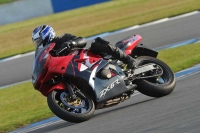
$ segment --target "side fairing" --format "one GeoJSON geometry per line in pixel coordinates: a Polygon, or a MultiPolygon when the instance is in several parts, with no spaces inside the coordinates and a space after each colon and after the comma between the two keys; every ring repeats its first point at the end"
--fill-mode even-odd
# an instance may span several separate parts
{"type": "Polygon", "coordinates": [[[127,89],[123,80],[122,81],[122,77],[124,77],[124,74],[122,70],[117,66],[116,66],[109,64],[108,60],[104,60],[104,59],[90,56],[89,58],[86,56],[82,56],[81,58],[81,53],[80,55],[76,55],[73,57],[71,62],[69,63],[65,73],[66,75],[77,79],[77,80],[81,80],[90,85],[90,86],[94,92],[95,96],[97,102],[102,102],[114,97],[126,91],[127,91],[127,89]],[[106,67],[108,69],[112,67],[113,70],[114,68],[117,74],[112,77],[109,79],[102,78],[96,75],[101,71],[101,69],[106,67]],[[87,60],[91,60],[89,62],[91,62],[90,64],[85,64],[89,61],[87,60]]]}
{"type": "MultiPolygon", "coordinates": [[[[128,90],[125,84],[123,79],[125,76],[124,72],[122,71],[120,67],[111,64],[107,64],[107,65],[102,68],[105,69],[111,69],[116,72],[115,73],[111,78],[107,79],[98,78],[100,77],[96,75],[94,75],[91,79],[90,84],[91,84],[93,80],[95,90],[96,98],[97,96],[97,101],[98,103],[103,102],[110,99],[115,97],[119,95],[128,90]]],[[[97,73],[99,71],[98,67],[97,69],[97,73]]]]}
{"type": "Polygon", "coordinates": [[[94,90],[96,95],[97,101],[98,103],[103,102],[110,99],[115,97],[119,95],[128,90],[125,85],[124,81],[122,79],[118,74],[117,76],[115,76],[109,79],[105,79],[103,80],[96,77],[94,80],[95,84],[94,83],[95,90],[94,90]]]}
{"type": "MultiPolygon", "coordinates": [[[[91,67],[90,68],[86,66],[84,62],[80,62],[80,60],[82,60],[79,55],[75,55],[72,59],[71,63],[70,61],[66,69],[65,75],[66,74],[68,76],[75,78],[84,80],[85,82],[89,83],[91,75],[93,74],[94,76],[96,73],[96,69],[98,65],[99,67],[99,64],[103,65],[101,63],[102,59],[100,59],[91,67]]],[[[103,63],[107,64],[107,60],[106,62],[103,63]]]]}

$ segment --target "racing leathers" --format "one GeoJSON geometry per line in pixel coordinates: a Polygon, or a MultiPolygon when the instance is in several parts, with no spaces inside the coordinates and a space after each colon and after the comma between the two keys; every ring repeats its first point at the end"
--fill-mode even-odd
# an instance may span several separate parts
{"type": "MultiPolygon", "coordinates": [[[[99,37],[96,37],[91,44],[91,48],[90,49],[93,53],[101,55],[106,55],[104,54],[110,55],[126,64],[128,64],[127,68],[132,68],[135,66],[133,65],[135,61],[134,60],[132,57],[124,53],[123,52],[122,50],[115,46],[111,44],[106,40],[103,39],[99,37]]],[[[56,44],[53,51],[55,51],[57,55],[58,54],[64,51],[69,51],[74,48],[82,48],[86,46],[86,42],[85,38],[81,37],[77,37],[73,35],[69,34],[64,34],[63,36],[59,37],[55,37],[51,42],[51,43],[55,42],[56,44]]]]}

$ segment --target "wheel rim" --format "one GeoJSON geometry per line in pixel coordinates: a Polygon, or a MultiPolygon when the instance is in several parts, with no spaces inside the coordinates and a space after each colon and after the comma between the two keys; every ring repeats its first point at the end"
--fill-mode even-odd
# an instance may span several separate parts
{"type": "Polygon", "coordinates": [[[82,94],[78,93],[76,95],[76,99],[72,99],[69,94],[64,91],[63,91],[59,93],[57,93],[54,95],[57,105],[61,108],[70,113],[72,113],[83,114],[89,112],[91,108],[90,107],[90,103],[88,99],[82,94]]]}
{"type": "Polygon", "coordinates": [[[145,79],[146,81],[152,84],[157,84],[161,85],[162,84],[166,84],[170,82],[171,80],[171,76],[169,72],[165,66],[161,65],[161,64],[156,62],[152,60],[143,60],[143,61],[139,63],[139,65],[143,65],[147,63],[152,63],[152,62],[156,64],[161,68],[162,68],[163,74],[160,76],[151,78],[145,79]]]}

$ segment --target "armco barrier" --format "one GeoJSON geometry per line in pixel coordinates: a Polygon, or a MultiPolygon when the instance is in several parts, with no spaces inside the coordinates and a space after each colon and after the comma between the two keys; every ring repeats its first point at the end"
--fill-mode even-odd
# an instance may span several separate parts
{"type": "Polygon", "coordinates": [[[19,1],[18,1],[6,4],[0,5],[0,25],[16,22],[21,21],[28,19],[46,15],[72,9],[90,5],[108,1],[110,0],[21,0],[19,1]]]}

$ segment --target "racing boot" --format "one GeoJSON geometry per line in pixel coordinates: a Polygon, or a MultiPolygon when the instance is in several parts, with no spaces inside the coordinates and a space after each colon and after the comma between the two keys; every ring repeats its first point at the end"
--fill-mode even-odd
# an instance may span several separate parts
{"type": "Polygon", "coordinates": [[[112,55],[114,57],[118,59],[124,63],[125,64],[127,64],[127,68],[130,69],[134,69],[135,67],[135,61],[136,63],[135,59],[130,56],[126,54],[120,49],[118,47],[114,47],[112,48],[116,50],[113,50],[112,55]]]}
{"type": "Polygon", "coordinates": [[[134,65],[135,61],[132,57],[124,53],[122,50],[115,46],[111,44],[106,40],[102,38],[98,37],[94,40],[93,41],[91,45],[91,51],[93,51],[95,53],[102,55],[105,53],[109,55],[111,55],[115,58],[121,61],[125,64],[127,64],[127,68],[130,69],[134,69],[134,65]]]}

